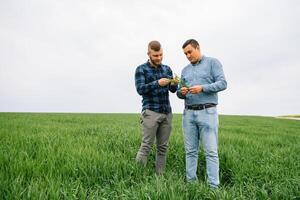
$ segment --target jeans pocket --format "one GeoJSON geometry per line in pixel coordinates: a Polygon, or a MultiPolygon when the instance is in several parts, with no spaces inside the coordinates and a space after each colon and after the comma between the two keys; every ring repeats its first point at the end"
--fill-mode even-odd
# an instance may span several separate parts
{"type": "Polygon", "coordinates": [[[143,122],[143,120],[141,116],[139,121],[141,125],[143,122]]]}
{"type": "Polygon", "coordinates": [[[142,117],[144,117],[144,118],[148,116],[149,115],[151,114],[148,112],[151,112],[147,109],[145,109],[142,113],[142,117]]]}
{"type": "Polygon", "coordinates": [[[140,117],[140,123],[143,124],[143,122],[146,116],[146,110],[148,109],[146,109],[142,111],[140,117]]]}
{"type": "Polygon", "coordinates": [[[217,112],[217,111],[216,107],[209,107],[211,108],[207,108],[205,109],[207,114],[216,114],[217,112]]]}
{"type": "Polygon", "coordinates": [[[183,116],[187,115],[186,114],[186,109],[184,109],[183,112],[183,116]]]}
{"type": "Polygon", "coordinates": [[[142,111],[140,115],[139,120],[140,124],[144,123],[143,122],[143,115],[144,111],[142,111]]]}

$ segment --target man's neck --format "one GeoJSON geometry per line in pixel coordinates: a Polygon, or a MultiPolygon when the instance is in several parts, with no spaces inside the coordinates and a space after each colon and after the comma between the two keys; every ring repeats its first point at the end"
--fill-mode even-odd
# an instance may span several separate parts
{"type": "Polygon", "coordinates": [[[203,56],[204,55],[200,54],[198,59],[197,62],[197,63],[201,61],[203,57],[203,56]]]}
{"type": "Polygon", "coordinates": [[[194,64],[193,65],[198,63],[202,60],[203,56],[201,53],[200,55],[196,62],[190,64],[194,64]]]}
{"type": "Polygon", "coordinates": [[[155,68],[157,68],[161,65],[156,65],[153,63],[151,62],[153,61],[149,60],[150,65],[155,68]]]}

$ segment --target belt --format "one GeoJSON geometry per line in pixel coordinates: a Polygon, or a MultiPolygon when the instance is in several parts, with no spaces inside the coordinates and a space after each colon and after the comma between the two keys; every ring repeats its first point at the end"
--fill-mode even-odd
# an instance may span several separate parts
{"type": "Polygon", "coordinates": [[[215,104],[197,104],[193,105],[185,105],[186,110],[187,109],[194,110],[201,110],[207,108],[214,107],[217,105],[215,104]]]}

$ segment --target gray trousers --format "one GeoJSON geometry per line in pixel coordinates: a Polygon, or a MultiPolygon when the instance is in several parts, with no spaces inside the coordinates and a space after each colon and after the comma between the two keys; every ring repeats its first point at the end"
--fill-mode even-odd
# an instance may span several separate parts
{"type": "Polygon", "coordinates": [[[142,112],[141,116],[142,132],[143,130],[142,142],[136,157],[136,161],[146,166],[148,156],[155,139],[156,137],[157,150],[156,155],[156,159],[155,168],[156,174],[161,174],[164,170],[166,163],[166,156],[168,145],[169,137],[171,132],[172,126],[172,113],[166,114],[158,113],[147,109],[142,112]]]}

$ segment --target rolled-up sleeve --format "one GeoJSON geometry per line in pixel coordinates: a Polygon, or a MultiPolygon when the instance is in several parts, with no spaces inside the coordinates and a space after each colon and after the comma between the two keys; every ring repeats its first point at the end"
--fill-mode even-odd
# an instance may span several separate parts
{"type": "MultiPolygon", "coordinates": [[[[180,82],[178,87],[177,90],[176,94],[178,98],[183,99],[187,98],[185,97],[187,96],[183,96],[181,92],[181,87],[183,87],[182,84],[182,82],[180,82]]],[[[183,80],[183,73],[182,71],[181,80],[183,80]]]]}

